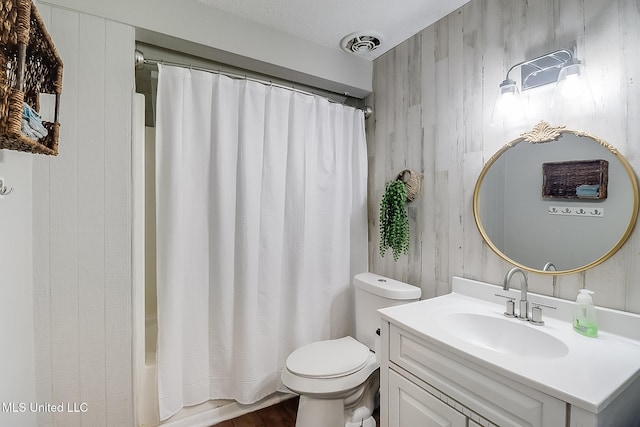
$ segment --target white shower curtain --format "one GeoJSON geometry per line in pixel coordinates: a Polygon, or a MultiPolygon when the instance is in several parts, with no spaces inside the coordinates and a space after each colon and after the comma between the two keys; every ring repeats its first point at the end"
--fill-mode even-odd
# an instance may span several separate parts
{"type": "Polygon", "coordinates": [[[158,378],[160,419],[166,419],[183,407],[214,399],[234,399],[241,403],[252,403],[281,388],[280,375],[288,353],[307,342],[349,335],[353,326],[351,281],[354,274],[367,270],[367,213],[366,200],[367,160],[363,113],[359,110],[278,87],[177,67],[159,66],[156,119],[158,344],[158,378]]]}

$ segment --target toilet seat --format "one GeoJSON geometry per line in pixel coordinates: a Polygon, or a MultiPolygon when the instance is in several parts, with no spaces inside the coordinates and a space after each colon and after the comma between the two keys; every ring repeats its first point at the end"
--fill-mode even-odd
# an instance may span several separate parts
{"type": "Polygon", "coordinates": [[[350,336],[344,338],[314,342],[301,347],[290,354],[286,361],[286,367],[292,373],[300,377],[324,379],[331,378],[337,378],[350,375],[362,369],[367,363],[371,353],[367,347],[350,336]]]}
{"type": "Polygon", "coordinates": [[[291,391],[311,397],[318,397],[324,399],[334,396],[338,396],[362,386],[373,373],[377,371],[380,366],[375,354],[364,345],[351,337],[347,337],[339,339],[317,342],[309,344],[298,349],[287,358],[281,379],[284,386],[291,391]],[[319,357],[312,355],[317,362],[312,361],[303,357],[308,350],[315,351],[325,356],[319,357]],[[350,362],[339,365],[324,364],[329,360],[340,360],[342,357],[350,362]],[[292,358],[293,354],[307,347],[306,349],[292,358]],[[301,373],[292,372],[293,368],[301,373]],[[360,358],[364,355],[364,361],[360,358]],[[354,350],[353,352],[346,349],[354,350]]]}

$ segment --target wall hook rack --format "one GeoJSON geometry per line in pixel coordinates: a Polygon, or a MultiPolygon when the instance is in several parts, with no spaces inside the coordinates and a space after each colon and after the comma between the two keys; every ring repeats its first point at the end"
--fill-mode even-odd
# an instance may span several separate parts
{"type": "Polygon", "coordinates": [[[10,188],[6,186],[5,181],[3,177],[0,177],[0,198],[1,198],[10,194],[15,190],[13,189],[15,188],[11,187],[10,188]]]}

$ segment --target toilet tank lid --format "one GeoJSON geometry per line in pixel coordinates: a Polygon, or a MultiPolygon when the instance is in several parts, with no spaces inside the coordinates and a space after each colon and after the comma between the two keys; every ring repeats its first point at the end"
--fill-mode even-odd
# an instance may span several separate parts
{"type": "Polygon", "coordinates": [[[397,300],[402,300],[419,299],[421,295],[421,289],[415,286],[389,278],[385,277],[369,272],[357,274],[354,278],[354,286],[367,292],[386,298],[397,300]]]}

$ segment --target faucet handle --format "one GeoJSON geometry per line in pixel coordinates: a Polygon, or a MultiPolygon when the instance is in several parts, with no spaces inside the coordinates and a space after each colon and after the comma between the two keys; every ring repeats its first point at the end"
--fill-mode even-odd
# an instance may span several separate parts
{"type": "Polygon", "coordinates": [[[501,297],[507,299],[506,304],[506,306],[504,314],[506,317],[516,317],[515,312],[515,298],[509,296],[498,294],[493,294],[496,296],[501,297]]]}
{"type": "Polygon", "coordinates": [[[540,326],[544,325],[544,321],[542,319],[542,307],[544,307],[552,309],[556,309],[556,307],[540,303],[536,303],[532,302],[532,310],[530,322],[534,325],[540,326]]]}

